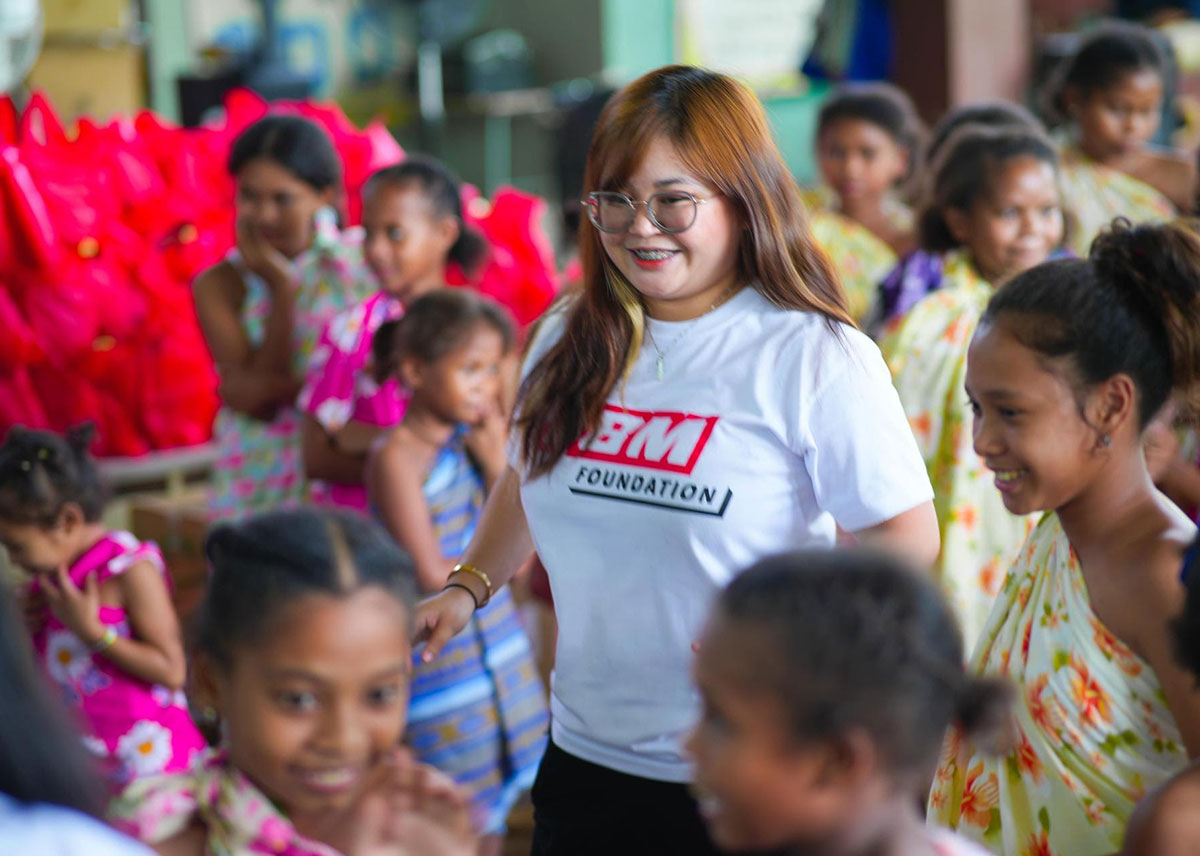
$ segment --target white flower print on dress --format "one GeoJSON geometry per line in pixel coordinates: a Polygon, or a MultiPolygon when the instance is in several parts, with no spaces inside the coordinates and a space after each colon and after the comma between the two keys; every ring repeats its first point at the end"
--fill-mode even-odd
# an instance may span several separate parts
{"type": "Polygon", "coordinates": [[[131,779],[161,772],[170,760],[172,752],[172,735],[169,729],[153,721],[144,720],[135,723],[131,729],[118,740],[115,754],[122,763],[131,779]]]}
{"type": "Polygon", "coordinates": [[[49,632],[46,647],[45,660],[48,671],[55,680],[67,684],[73,684],[81,680],[93,668],[91,650],[73,633],[67,630],[49,632]]]}
{"type": "Polygon", "coordinates": [[[364,372],[356,377],[355,382],[355,395],[362,399],[368,399],[377,395],[380,391],[380,386],[370,374],[364,372]]]}
{"type": "Polygon", "coordinates": [[[308,373],[313,374],[322,369],[329,360],[332,354],[332,349],[327,345],[321,344],[314,348],[309,358],[308,365],[308,373]]]}
{"type": "Polygon", "coordinates": [[[151,698],[163,708],[172,707],[177,707],[186,708],[187,703],[185,693],[181,690],[172,690],[161,685],[153,685],[150,690],[151,698]]]}
{"type": "Polygon", "coordinates": [[[335,431],[343,427],[350,417],[352,409],[352,405],[350,401],[342,399],[330,398],[320,404],[315,414],[318,422],[328,430],[335,431]]]}
{"type": "Polygon", "coordinates": [[[99,738],[91,735],[85,735],[81,737],[81,741],[86,750],[95,757],[103,759],[109,757],[109,752],[106,742],[99,738]]]}
{"type": "Polygon", "coordinates": [[[357,347],[363,326],[363,319],[361,311],[356,308],[338,315],[329,324],[329,337],[338,349],[346,353],[352,353],[357,347]]]}

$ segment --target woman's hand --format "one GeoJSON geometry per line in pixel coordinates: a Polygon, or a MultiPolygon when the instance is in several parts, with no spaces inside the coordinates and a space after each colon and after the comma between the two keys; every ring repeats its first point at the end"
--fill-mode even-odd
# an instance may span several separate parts
{"type": "Polygon", "coordinates": [[[476,609],[476,604],[472,593],[458,587],[450,587],[426,599],[418,606],[413,637],[414,645],[425,642],[425,648],[421,655],[423,662],[431,662],[439,655],[443,647],[466,626],[476,609]]]}
{"type": "Polygon", "coordinates": [[[296,281],[295,267],[287,257],[263,238],[257,229],[244,220],[238,219],[237,224],[237,247],[247,268],[262,277],[274,295],[278,296],[280,290],[294,289],[296,281]]]}
{"type": "Polygon", "coordinates": [[[59,567],[52,576],[43,579],[43,589],[52,612],[66,627],[86,644],[92,646],[99,642],[105,632],[105,627],[99,617],[100,602],[98,581],[95,572],[87,576],[82,590],[74,584],[65,565],[59,567]]]}

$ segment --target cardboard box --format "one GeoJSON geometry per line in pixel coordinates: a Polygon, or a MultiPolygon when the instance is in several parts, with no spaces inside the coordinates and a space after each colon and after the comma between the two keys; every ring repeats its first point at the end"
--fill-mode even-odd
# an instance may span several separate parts
{"type": "Polygon", "coordinates": [[[66,124],[86,115],[102,122],[116,114],[131,115],[146,105],[146,71],[144,50],[137,45],[121,44],[110,47],[79,45],[45,45],[26,81],[30,88],[44,90],[66,124]]]}
{"type": "Polygon", "coordinates": [[[137,21],[135,4],[130,0],[41,0],[45,34],[49,37],[60,35],[94,35],[107,30],[127,30],[137,21]]]}
{"type": "Polygon", "coordinates": [[[207,565],[203,552],[203,546],[208,527],[207,514],[203,503],[191,498],[181,500],[154,496],[135,499],[130,508],[130,529],[138,539],[156,542],[163,553],[173,586],[173,600],[182,619],[188,617],[199,603],[204,591],[207,579],[207,565]]]}

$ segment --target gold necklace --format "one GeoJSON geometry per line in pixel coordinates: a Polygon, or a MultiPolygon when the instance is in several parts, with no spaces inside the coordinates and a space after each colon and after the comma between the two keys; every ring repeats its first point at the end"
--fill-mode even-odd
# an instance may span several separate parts
{"type": "Polygon", "coordinates": [[[649,341],[656,353],[656,380],[663,381],[665,369],[665,354],[686,337],[700,320],[726,302],[743,287],[738,283],[734,283],[719,295],[702,314],[691,320],[664,348],[660,348],[655,340],[652,332],[647,325],[646,332],[649,341]]]}

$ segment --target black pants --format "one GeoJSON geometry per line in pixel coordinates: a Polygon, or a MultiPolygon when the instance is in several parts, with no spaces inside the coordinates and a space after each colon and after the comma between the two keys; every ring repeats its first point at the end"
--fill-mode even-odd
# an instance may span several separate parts
{"type": "Polygon", "coordinates": [[[532,789],[535,827],[531,856],[721,856],[707,833],[696,803],[685,785],[631,776],[575,757],[550,742],[532,789]]]}

